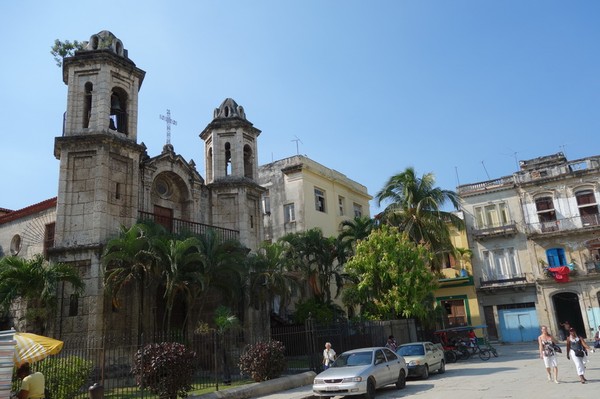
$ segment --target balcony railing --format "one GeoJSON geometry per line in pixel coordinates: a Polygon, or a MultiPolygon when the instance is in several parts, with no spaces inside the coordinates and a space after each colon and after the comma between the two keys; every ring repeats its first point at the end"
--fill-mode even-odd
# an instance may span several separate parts
{"type": "Polygon", "coordinates": [[[458,194],[462,195],[466,195],[483,191],[501,188],[506,188],[513,187],[515,183],[513,176],[506,176],[497,179],[481,182],[470,184],[462,185],[457,188],[458,194]]]}
{"type": "Polygon", "coordinates": [[[163,226],[171,233],[191,233],[199,235],[204,235],[210,230],[214,230],[221,239],[225,241],[228,240],[239,240],[239,231],[203,224],[165,216],[142,211],[139,211],[139,219],[143,221],[146,220],[151,220],[163,226]]]}
{"type": "Polygon", "coordinates": [[[551,221],[536,223],[531,223],[527,224],[527,230],[528,234],[544,234],[569,231],[586,228],[591,228],[600,226],[600,214],[595,214],[593,215],[588,215],[559,219],[555,221],[551,221]]]}
{"type": "Polygon", "coordinates": [[[475,226],[472,230],[472,234],[475,239],[481,239],[489,237],[513,235],[517,233],[517,225],[513,220],[508,224],[493,226],[487,226],[480,228],[475,226]]]}
{"type": "Polygon", "coordinates": [[[520,274],[506,275],[501,275],[489,276],[480,278],[480,288],[487,288],[518,285],[527,284],[528,282],[526,275],[527,274],[521,273],[520,274]]]}
{"type": "Polygon", "coordinates": [[[600,158],[596,157],[591,157],[558,164],[559,165],[554,165],[541,169],[522,171],[516,173],[515,175],[519,184],[528,183],[533,181],[567,175],[587,170],[596,170],[600,168],[600,158]]]}

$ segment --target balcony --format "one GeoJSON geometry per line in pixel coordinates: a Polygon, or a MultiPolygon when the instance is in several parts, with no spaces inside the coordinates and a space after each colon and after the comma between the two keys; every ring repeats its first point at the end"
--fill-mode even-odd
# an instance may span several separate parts
{"type": "Polygon", "coordinates": [[[525,273],[518,273],[520,274],[504,275],[500,275],[481,277],[480,280],[479,289],[482,291],[493,291],[498,289],[507,288],[512,288],[514,289],[523,288],[526,286],[534,283],[529,281],[525,273]]]}
{"type": "Polygon", "coordinates": [[[139,220],[144,221],[151,220],[163,226],[168,231],[172,233],[191,233],[199,235],[203,235],[210,230],[214,230],[223,241],[232,240],[239,240],[239,231],[193,222],[151,213],[147,212],[139,211],[139,220]]]}
{"type": "Polygon", "coordinates": [[[514,235],[518,232],[516,222],[512,221],[508,224],[493,226],[486,226],[481,228],[477,227],[472,227],[472,236],[477,240],[481,240],[486,238],[497,237],[505,237],[509,236],[514,235]]]}
{"type": "Polygon", "coordinates": [[[559,219],[554,221],[541,222],[537,223],[527,223],[527,234],[531,236],[542,235],[559,234],[583,229],[590,230],[596,229],[600,227],[600,214],[591,214],[593,215],[575,216],[575,217],[559,219]]]}
{"type": "Polygon", "coordinates": [[[515,182],[513,176],[507,176],[500,178],[496,179],[487,181],[470,184],[462,185],[457,188],[458,195],[465,196],[493,190],[511,188],[515,186],[515,182]]]}

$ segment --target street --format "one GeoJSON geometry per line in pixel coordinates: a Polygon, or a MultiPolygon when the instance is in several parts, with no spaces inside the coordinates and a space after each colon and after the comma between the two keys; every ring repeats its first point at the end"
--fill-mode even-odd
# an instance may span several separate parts
{"type": "Polygon", "coordinates": [[[409,397],[445,399],[514,398],[588,398],[597,396],[600,385],[600,352],[590,354],[586,372],[587,384],[581,384],[575,370],[574,364],[566,358],[564,342],[559,344],[563,350],[558,359],[560,385],[547,381],[545,367],[539,356],[536,342],[526,344],[496,345],[500,357],[482,361],[477,356],[467,360],[447,365],[446,373],[441,375],[432,372],[428,380],[409,379],[406,388],[398,392],[393,385],[377,391],[376,399],[404,398],[409,397]]]}

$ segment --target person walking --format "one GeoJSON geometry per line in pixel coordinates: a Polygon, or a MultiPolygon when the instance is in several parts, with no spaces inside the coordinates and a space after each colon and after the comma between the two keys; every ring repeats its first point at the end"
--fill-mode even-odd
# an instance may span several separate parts
{"type": "Polygon", "coordinates": [[[323,365],[324,369],[328,369],[335,359],[336,355],[336,353],[334,349],[332,349],[330,341],[325,343],[325,348],[323,352],[323,365]]]}
{"type": "Polygon", "coordinates": [[[558,372],[557,357],[555,352],[554,345],[557,341],[548,331],[547,326],[541,326],[541,334],[538,338],[538,342],[540,354],[540,358],[542,358],[547,372],[547,377],[548,381],[553,381],[552,374],[552,368],[554,371],[554,382],[558,384],[559,383],[558,376],[558,372]]]}
{"type": "Polygon", "coordinates": [[[41,399],[45,398],[45,380],[44,375],[40,372],[31,373],[30,367],[29,363],[25,363],[17,369],[17,377],[22,380],[21,389],[16,396],[17,399],[41,399]]]}
{"type": "Polygon", "coordinates": [[[587,380],[584,375],[585,371],[585,365],[587,362],[587,351],[591,350],[583,338],[584,337],[579,336],[574,328],[570,328],[569,332],[569,336],[567,338],[567,359],[572,358],[573,363],[575,364],[576,370],[582,384],[585,384],[587,380]]]}

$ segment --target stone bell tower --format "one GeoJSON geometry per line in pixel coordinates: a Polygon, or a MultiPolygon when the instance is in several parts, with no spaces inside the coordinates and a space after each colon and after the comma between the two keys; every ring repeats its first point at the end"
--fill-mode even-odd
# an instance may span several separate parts
{"type": "Polygon", "coordinates": [[[97,331],[101,327],[103,310],[100,256],[104,244],[117,234],[121,225],[131,226],[138,217],[139,160],[145,148],[137,143],[138,95],[145,73],[130,60],[122,42],[110,32],[103,31],[91,36],[85,49],[76,52],[74,56],[65,58],[63,64],[63,82],[68,85],[67,108],[64,119],[62,136],[55,139],[54,154],[60,161],[59,185],[55,231],[55,245],[51,253],[53,260],[72,263],[82,268],[86,281],[85,305],[80,306],[81,314],[67,326],[61,326],[62,331],[97,331]]]}
{"type": "Polygon", "coordinates": [[[264,190],[257,182],[258,170],[257,139],[261,131],[253,126],[247,119],[243,107],[239,106],[233,99],[227,98],[214,112],[213,119],[199,136],[205,143],[205,156],[206,182],[210,190],[212,224],[217,226],[240,231],[240,240],[244,245],[253,250],[257,249],[263,237],[262,215],[260,205],[261,194],[264,190]]]}

